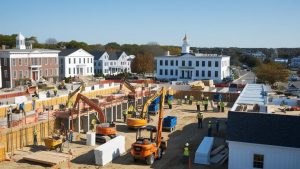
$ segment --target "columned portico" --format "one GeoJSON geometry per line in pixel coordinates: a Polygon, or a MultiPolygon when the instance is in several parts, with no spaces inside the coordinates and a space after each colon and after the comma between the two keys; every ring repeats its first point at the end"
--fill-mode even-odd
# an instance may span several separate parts
{"type": "Polygon", "coordinates": [[[179,70],[178,79],[187,80],[192,80],[193,76],[193,68],[179,68],[179,70]]]}
{"type": "Polygon", "coordinates": [[[30,79],[35,81],[40,79],[40,70],[41,66],[39,65],[34,65],[30,66],[30,79]]]}

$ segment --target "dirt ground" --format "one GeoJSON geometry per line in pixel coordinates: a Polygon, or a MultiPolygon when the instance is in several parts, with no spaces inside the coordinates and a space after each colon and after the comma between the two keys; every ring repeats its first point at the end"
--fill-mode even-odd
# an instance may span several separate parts
{"type": "MultiPolygon", "coordinates": [[[[182,162],[183,147],[186,142],[190,143],[191,165],[191,169],[227,169],[227,163],[220,165],[215,165],[207,166],[195,164],[193,163],[195,151],[203,139],[207,134],[207,124],[210,119],[213,123],[217,118],[220,122],[220,130],[217,134],[213,124],[213,136],[215,136],[215,143],[214,147],[225,143],[225,129],[226,127],[225,122],[227,118],[227,108],[224,113],[214,112],[210,107],[208,112],[203,112],[204,119],[203,128],[199,129],[197,128],[196,105],[188,105],[184,104],[182,105],[173,105],[173,110],[165,109],[165,116],[168,115],[177,116],[177,123],[176,130],[171,133],[167,131],[163,132],[164,138],[168,138],[168,147],[166,152],[162,159],[157,161],[151,166],[146,165],[144,161],[134,162],[129,152],[131,145],[135,140],[135,131],[127,129],[126,125],[121,122],[117,123],[117,130],[119,135],[124,135],[126,138],[126,145],[127,153],[116,159],[113,162],[102,167],[96,166],[93,151],[93,147],[84,145],[84,141],[73,143],[70,146],[73,151],[73,155],[77,156],[69,162],[66,162],[52,168],[63,168],[92,169],[96,168],[111,169],[146,169],[150,168],[161,169],[182,169],[189,168],[188,164],[182,162]]],[[[30,163],[21,159],[24,154],[28,154],[30,148],[29,146],[28,150],[18,151],[14,157],[16,162],[4,162],[0,163],[0,168],[13,169],[17,168],[30,169],[48,168],[50,167],[34,163],[30,163]]],[[[158,115],[152,117],[153,120],[151,124],[157,125],[158,115]]],[[[202,106],[200,110],[204,110],[202,106]]],[[[65,152],[69,151],[65,148],[65,152]]]]}

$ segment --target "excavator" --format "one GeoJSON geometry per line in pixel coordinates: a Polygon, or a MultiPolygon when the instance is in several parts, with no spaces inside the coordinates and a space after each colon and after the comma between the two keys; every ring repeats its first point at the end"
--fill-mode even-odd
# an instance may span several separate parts
{"type": "Polygon", "coordinates": [[[122,91],[123,87],[124,86],[131,91],[128,95],[128,101],[130,102],[134,102],[136,97],[136,91],[134,86],[130,84],[127,80],[123,80],[122,84],[121,82],[120,85],[120,91],[122,91]]]}
{"type": "Polygon", "coordinates": [[[73,107],[70,105],[75,101],[73,101],[76,95],[76,94],[81,93],[85,90],[85,83],[82,83],[77,89],[73,91],[68,94],[68,98],[66,104],[67,107],[69,108],[73,107]]]}
{"type": "MultiPolygon", "coordinates": [[[[95,110],[98,114],[97,120],[98,121],[96,127],[96,141],[103,143],[104,143],[115,137],[116,137],[116,130],[114,124],[110,123],[105,123],[105,116],[101,109],[98,105],[88,98],[82,94],[80,93],[77,94],[76,100],[71,111],[71,120],[73,117],[74,112],[78,114],[79,117],[79,101],[81,101],[89,106],[90,106],[90,108],[95,110]],[[100,117],[100,121],[98,118],[98,117],[100,117]]],[[[72,119],[71,124],[71,125],[73,129],[73,120],[72,119]]]]}
{"type": "Polygon", "coordinates": [[[161,159],[164,151],[166,150],[167,146],[167,142],[162,136],[162,129],[164,105],[165,96],[166,92],[164,88],[162,88],[160,92],[156,93],[159,94],[161,98],[160,100],[160,104],[159,117],[157,128],[156,127],[151,125],[145,126],[138,128],[136,135],[136,142],[132,144],[131,149],[131,151],[130,151],[134,161],[136,161],[139,159],[145,160],[148,165],[152,165],[153,164],[155,159],[161,159]]]}

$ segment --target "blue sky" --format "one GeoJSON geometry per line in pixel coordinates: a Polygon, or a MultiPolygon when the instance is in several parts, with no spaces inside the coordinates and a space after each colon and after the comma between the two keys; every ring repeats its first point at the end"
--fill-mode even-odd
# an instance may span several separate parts
{"type": "Polygon", "coordinates": [[[121,44],[127,43],[132,44],[145,44],[149,42],[156,42],[163,45],[181,45],[183,37],[185,33],[189,36],[191,46],[204,47],[300,47],[300,0],[294,0],[179,0],[70,0],[28,0],[24,1],[16,0],[7,0],[1,2],[0,7],[1,24],[0,25],[0,34],[11,34],[21,32],[27,37],[32,36],[37,36],[39,41],[44,42],[48,37],[53,37],[60,41],[67,41],[71,40],[84,41],[90,44],[98,43],[103,44],[110,42],[117,42],[121,44]]]}

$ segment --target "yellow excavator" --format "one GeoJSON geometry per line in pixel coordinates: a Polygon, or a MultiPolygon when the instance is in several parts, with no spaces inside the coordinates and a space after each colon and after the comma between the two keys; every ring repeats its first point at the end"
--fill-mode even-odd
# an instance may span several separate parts
{"type": "Polygon", "coordinates": [[[68,97],[66,104],[67,108],[71,108],[73,107],[72,104],[74,104],[76,96],[78,93],[82,93],[84,91],[85,87],[85,83],[82,83],[77,89],[71,92],[69,92],[68,97]]]}
{"type": "MultiPolygon", "coordinates": [[[[144,105],[142,110],[139,116],[131,117],[127,118],[127,126],[130,128],[139,128],[139,127],[147,125],[148,111],[148,106],[157,98],[162,96],[165,89],[162,89],[156,93],[149,99],[148,99],[144,105]]],[[[162,104],[162,109],[164,105],[165,104],[162,104]]]]}

